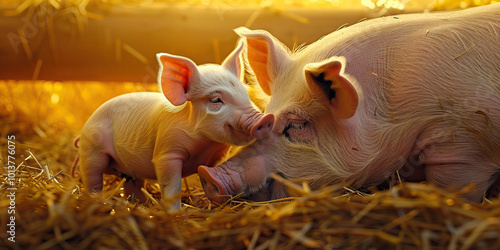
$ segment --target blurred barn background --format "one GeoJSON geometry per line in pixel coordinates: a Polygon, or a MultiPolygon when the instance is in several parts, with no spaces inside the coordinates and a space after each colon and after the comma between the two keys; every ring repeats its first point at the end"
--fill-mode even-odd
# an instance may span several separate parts
{"type": "Polygon", "coordinates": [[[261,0],[242,1],[218,0],[159,1],[142,0],[2,0],[0,6],[1,15],[0,30],[0,50],[2,57],[0,63],[0,79],[27,80],[127,81],[149,83],[155,82],[157,66],[155,54],[161,52],[181,55],[191,58],[198,64],[211,62],[218,63],[234,48],[237,37],[232,30],[237,27],[244,26],[253,29],[266,29],[292,49],[303,43],[310,43],[344,25],[350,25],[364,19],[393,14],[464,8],[489,3],[490,0],[346,0],[261,0]]]}

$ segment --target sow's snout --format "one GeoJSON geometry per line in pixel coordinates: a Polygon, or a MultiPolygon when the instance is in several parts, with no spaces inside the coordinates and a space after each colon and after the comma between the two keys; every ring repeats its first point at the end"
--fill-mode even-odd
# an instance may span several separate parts
{"type": "Polygon", "coordinates": [[[203,187],[205,193],[210,200],[221,204],[228,199],[228,192],[224,184],[220,179],[228,179],[226,178],[221,178],[221,173],[217,173],[218,171],[203,165],[198,167],[198,174],[203,187]]]}

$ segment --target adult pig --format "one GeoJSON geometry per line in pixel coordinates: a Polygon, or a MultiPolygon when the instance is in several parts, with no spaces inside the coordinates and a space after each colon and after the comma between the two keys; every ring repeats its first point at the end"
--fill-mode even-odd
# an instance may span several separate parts
{"type": "MultiPolygon", "coordinates": [[[[196,173],[200,164],[214,165],[226,152],[230,144],[235,145],[247,144],[255,138],[261,138],[270,132],[274,121],[273,115],[259,113],[251,102],[244,86],[238,79],[241,71],[239,56],[243,48],[243,42],[225,61],[222,65],[207,65],[197,66],[187,58],[162,53],[157,55],[160,67],[158,80],[163,93],[132,93],[119,96],[108,101],[96,110],[83,127],[79,141],[79,149],[80,165],[84,186],[88,190],[101,191],[103,187],[103,172],[131,177],[135,181],[127,181],[124,186],[126,196],[134,192],[135,196],[144,199],[140,190],[144,179],[158,179],[163,197],[171,198],[181,192],[181,178],[196,173]]],[[[174,210],[180,207],[179,198],[173,206],[174,210]]]]}
{"type": "Polygon", "coordinates": [[[486,6],[451,12],[392,16],[365,21],[332,33],[304,48],[291,52],[266,31],[239,28],[235,31],[245,39],[248,47],[247,60],[262,88],[271,98],[266,111],[275,115],[276,122],[270,135],[240,149],[234,157],[214,168],[200,166],[199,172],[207,196],[212,200],[220,202],[225,199],[222,195],[244,193],[251,199],[260,200],[279,198],[288,195],[282,184],[268,177],[271,172],[289,179],[307,179],[312,189],[346,180],[356,188],[380,183],[398,170],[403,180],[426,181],[453,192],[473,182],[476,188],[464,195],[470,201],[480,201],[499,173],[500,155],[500,3],[486,6]]]}

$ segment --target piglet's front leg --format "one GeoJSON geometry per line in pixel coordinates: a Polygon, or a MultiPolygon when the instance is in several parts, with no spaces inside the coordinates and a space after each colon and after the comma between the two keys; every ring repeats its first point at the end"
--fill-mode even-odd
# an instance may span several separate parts
{"type": "Polygon", "coordinates": [[[183,165],[185,158],[182,154],[174,153],[167,153],[154,158],[153,163],[155,167],[155,171],[162,195],[162,199],[167,200],[172,200],[175,196],[175,200],[171,206],[170,211],[178,211],[181,206],[180,197],[177,197],[180,193],[182,189],[182,171],[183,165]]]}

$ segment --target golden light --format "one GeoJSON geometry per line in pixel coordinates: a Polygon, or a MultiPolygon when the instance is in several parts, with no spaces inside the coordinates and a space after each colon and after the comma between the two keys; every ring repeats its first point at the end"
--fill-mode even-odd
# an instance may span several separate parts
{"type": "MultiPolygon", "coordinates": [[[[389,15],[465,8],[493,3],[500,0],[230,0],[0,0],[0,33],[4,35],[0,42],[0,122],[3,136],[0,140],[0,159],[6,154],[6,135],[15,133],[18,160],[28,147],[40,155],[40,162],[46,164],[52,173],[61,173],[52,182],[60,178],[69,191],[74,184],[82,186],[82,180],[70,177],[70,169],[79,151],[72,144],[90,115],[102,104],[113,97],[130,92],[158,91],[156,53],[162,52],[189,57],[198,64],[219,63],[234,47],[238,38],[233,29],[241,26],[269,31],[292,50],[303,44],[309,44],[344,25],[352,25],[366,19],[389,15]]],[[[101,239],[105,248],[112,242],[132,242],[131,247],[147,248],[147,240],[169,244],[164,248],[194,248],[190,238],[197,238],[201,249],[208,242],[199,235],[220,239],[219,235],[227,231],[231,243],[245,240],[248,248],[283,248],[294,245],[315,246],[317,240],[332,241],[323,246],[343,246],[348,241],[360,245],[371,242],[394,243],[395,248],[404,248],[416,241],[420,247],[440,241],[431,237],[425,241],[425,232],[449,239],[458,236],[446,226],[454,225],[469,238],[457,239],[457,245],[483,239],[498,242],[499,217],[488,218],[489,211],[499,211],[499,201],[495,200],[491,206],[468,204],[454,196],[445,196],[426,185],[404,187],[397,198],[383,190],[383,196],[361,196],[353,191],[334,198],[327,190],[323,195],[304,183],[300,197],[268,203],[241,203],[236,199],[220,208],[208,200],[198,181],[189,184],[189,194],[181,194],[188,206],[184,206],[181,216],[175,217],[157,210],[163,206],[141,204],[123,209],[118,207],[127,203],[123,188],[105,203],[93,196],[86,200],[47,185],[24,178],[21,182],[28,185],[19,188],[19,214],[30,215],[33,221],[19,219],[18,228],[53,223],[48,226],[37,226],[40,230],[19,234],[19,246],[38,246],[32,242],[22,242],[38,237],[45,248],[90,246],[101,239]],[[52,216],[44,201],[36,198],[47,192],[52,197],[71,197],[57,200],[64,219],[41,221],[52,216]],[[496,227],[479,229],[467,227],[481,220],[496,227]],[[405,209],[383,202],[385,196],[404,205],[405,209]],[[404,226],[414,237],[400,241],[407,231],[397,231],[404,226]],[[363,218],[353,227],[352,217],[363,213],[363,218]],[[128,212],[133,220],[124,222],[122,214],[128,212]],[[106,237],[93,237],[94,232],[106,232],[106,237]],[[159,237],[156,232],[170,232],[159,237]],[[101,221],[96,215],[109,217],[101,221]],[[76,222],[85,222],[83,229],[76,222]],[[242,231],[240,226],[252,229],[242,231]],[[106,242],[108,235],[113,241],[106,242]],[[478,235],[484,231],[485,237],[478,235]]],[[[0,215],[7,213],[6,202],[0,202],[0,215]]],[[[161,188],[157,183],[150,186],[156,196],[161,188]]],[[[3,168],[0,160],[0,174],[3,168]]]]}
{"type": "Polygon", "coordinates": [[[59,94],[57,93],[53,93],[51,96],[51,103],[53,104],[57,104],[59,101],[59,94]]]}

